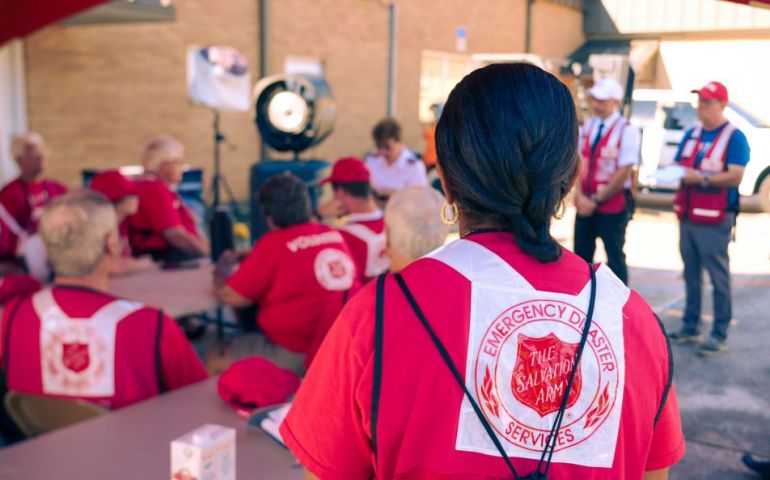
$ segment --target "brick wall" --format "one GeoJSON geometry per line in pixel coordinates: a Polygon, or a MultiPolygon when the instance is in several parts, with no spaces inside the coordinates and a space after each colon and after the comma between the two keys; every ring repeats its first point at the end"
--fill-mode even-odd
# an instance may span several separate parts
{"type": "MultiPolygon", "coordinates": [[[[185,55],[188,45],[225,44],[241,50],[255,71],[258,63],[258,9],[256,0],[175,0],[176,21],[163,23],[50,27],[28,38],[26,45],[26,71],[30,128],[43,133],[53,151],[48,174],[74,185],[82,168],[115,166],[136,163],[145,140],[162,131],[177,136],[186,143],[189,163],[211,170],[211,114],[204,108],[188,104],[185,83],[185,55]]],[[[369,134],[374,123],[386,114],[388,11],[378,0],[273,0],[271,11],[271,73],[281,73],[288,54],[321,59],[339,108],[334,134],[307,155],[331,160],[346,154],[363,154],[371,145],[369,134]]],[[[467,27],[467,53],[521,52],[524,48],[525,0],[399,0],[396,115],[403,124],[406,142],[417,151],[423,149],[418,111],[421,54],[423,50],[455,52],[455,28],[467,27]]],[[[533,9],[533,51],[548,56],[564,56],[582,43],[582,23],[580,11],[538,0],[533,9]]],[[[246,197],[248,168],[259,156],[259,141],[249,113],[223,113],[222,128],[237,149],[223,148],[224,168],[238,197],[246,197]]]]}

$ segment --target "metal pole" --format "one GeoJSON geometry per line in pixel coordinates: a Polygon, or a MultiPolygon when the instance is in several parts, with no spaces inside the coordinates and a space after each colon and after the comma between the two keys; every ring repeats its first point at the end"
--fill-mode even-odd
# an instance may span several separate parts
{"type": "Polygon", "coordinates": [[[213,110],[214,114],[213,126],[214,134],[214,173],[212,181],[213,199],[212,206],[214,211],[220,204],[220,186],[221,166],[220,145],[223,140],[224,142],[224,137],[220,129],[220,114],[218,110],[213,110]]]}
{"type": "MultiPolygon", "coordinates": [[[[270,67],[270,31],[271,9],[270,0],[259,0],[259,77],[262,78],[268,75],[270,67]]],[[[264,141],[260,139],[260,161],[268,159],[268,148],[264,141]]]]}
{"type": "Polygon", "coordinates": [[[532,22],[532,6],[535,0],[526,0],[526,20],[525,29],[525,53],[531,53],[532,22]]]}
{"type": "Polygon", "coordinates": [[[388,53],[387,106],[386,110],[388,118],[395,116],[395,94],[396,72],[396,49],[397,27],[397,6],[394,0],[388,7],[389,13],[389,36],[388,53]]]}

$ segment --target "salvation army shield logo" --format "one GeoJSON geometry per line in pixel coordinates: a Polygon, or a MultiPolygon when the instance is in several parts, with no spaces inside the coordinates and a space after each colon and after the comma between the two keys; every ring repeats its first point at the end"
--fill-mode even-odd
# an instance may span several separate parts
{"type": "Polygon", "coordinates": [[[62,363],[64,367],[76,373],[84,372],[88,367],[90,363],[89,348],[88,344],[82,343],[64,343],[62,346],[62,363]]]}
{"type": "MultiPolygon", "coordinates": [[[[473,380],[478,402],[484,414],[501,439],[505,440],[513,452],[541,452],[546,444],[548,435],[565,393],[574,363],[586,317],[583,311],[571,304],[558,300],[539,299],[527,301],[508,308],[491,321],[477,345],[473,380]]],[[[594,318],[567,402],[563,422],[556,440],[556,452],[568,450],[591,439],[610,416],[620,415],[620,406],[616,401],[621,393],[618,358],[612,343],[599,322],[594,318]]]]}
{"type": "MultiPolygon", "coordinates": [[[[563,342],[550,332],[545,338],[534,338],[522,334],[518,335],[517,359],[511,381],[511,388],[514,396],[518,401],[536,411],[542,417],[559,410],[565,392],[574,366],[574,360],[580,344],[563,342]]],[[[581,390],[582,372],[578,369],[568,396],[566,408],[574,406],[581,390]]]]}

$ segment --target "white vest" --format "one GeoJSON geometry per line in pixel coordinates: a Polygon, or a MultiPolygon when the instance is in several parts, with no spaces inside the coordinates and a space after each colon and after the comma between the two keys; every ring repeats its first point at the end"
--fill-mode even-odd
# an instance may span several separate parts
{"type": "Polygon", "coordinates": [[[385,255],[386,243],[386,236],[385,232],[376,233],[364,225],[356,223],[348,223],[339,228],[350,234],[364,242],[367,248],[367,253],[366,264],[364,273],[366,277],[374,277],[388,270],[390,266],[390,259],[385,255]]]}
{"type": "Polygon", "coordinates": [[[115,377],[114,373],[116,334],[118,324],[130,315],[143,307],[140,303],[118,300],[108,303],[88,318],[74,318],[67,316],[56,302],[50,289],[44,289],[33,296],[32,301],[34,309],[40,321],[40,357],[42,387],[44,394],[84,397],[110,397],[115,395],[115,377]]]}
{"type": "MultiPolygon", "coordinates": [[[[433,252],[428,256],[451,267],[471,282],[471,306],[465,382],[510,457],[539,459],[569,378],[584,324],[589,302],[591,285],[589,281],[578,295],[539,291],[495,253],[472,241],[459,240],[433,252]]],[[[567,405],[553,458],[553,462],[608,468],[613,465],[622,408],[625,376],[623,324],[623,308],[631,292],[603,265],[596,272],[597,285],[595,309],[586,345],[567,405]]],[[[457,450],[500,456],[465,397],[458,414],[459,422],[455,445],[457,450]]]]}

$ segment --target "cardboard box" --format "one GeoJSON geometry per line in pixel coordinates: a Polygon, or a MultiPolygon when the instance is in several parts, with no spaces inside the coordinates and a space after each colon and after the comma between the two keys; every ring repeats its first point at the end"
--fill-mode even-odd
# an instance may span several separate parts
{"type": "Polygon", "coordinates": [[[236,476],[235,453],[235,429],[213,424],[206,424],[182,436],[171,442],[171,480],[235,480],[236,476]]]}

